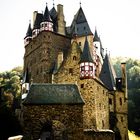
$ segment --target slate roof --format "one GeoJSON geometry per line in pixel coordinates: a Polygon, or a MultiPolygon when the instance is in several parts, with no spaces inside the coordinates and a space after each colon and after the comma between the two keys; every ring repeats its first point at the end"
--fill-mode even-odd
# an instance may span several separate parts
{"type": "Polygon", "coordinates": [[[82,36],[92,34],[91,30],[89,26],[86,18],[82,8],[80,6],[80,8],[77,13],[74,17],[73,21],[71,25],[71,34],[73,35],[82,36]]]}
{"type": "Polygon", "coordinates": [[[43,21],[52,22],[52,19],[51,19],[49,11],[47,5],[46,6],[45,11],[43,17],[43,21]]]}
{"type": "Polygon", "coordinates": [[[96,41],[100,42],[100,38],[99,38],[96,28],[95,31],[93,41],[95,42],[96,41]]]}
{"type": "Polygon", "coordinates": [[[43,18],[43,14],[39,13],[37,13],[36,18],[35,20],[33,29],[40,29],[40,23],[42,22],[43,18]]]}
{"type": "Polygon", "coordinates": [[[101,80],[109,90],[114,91],[112,90],[116,90],[115,80],[116,76],[115,72],[113,68],[113,65],[112,65],[109,57],[108,54],[106,54],[102,68],[101,72],[99,76],[99,77],[101,80]]]}
{"type": "Polygon", "coordinates": [[[83,51],[81,55],[81,58],[79,63],[86,62],[93,62],[93,60],[91,56],[89,45],[87,38],[88,37],[86,37],[83,51]]]}
{"type": "Polygon", "coordinates": [[[47,84],[35,83],[31,85],[29,92],[26,98],[23,103],[23,104],[28,105],[39,105],[60,104],[84,104],[84,102],[80,94],[77,86],[73,84],[47,84]]]}
{"type": "Polygon", "coordinates": [[[57,17],[57,12],[54,6],[49,12],[52,19],[56,19],[57,17]]]}
{"type": "Polygon", "coordinates": [[[25,38],[27,37],[31,37],[32,35],[31,23],[30,22],[28,28],[25,38]]]}
{"type": "Polygon", "coordinates": [[[101,38],[100,41],[100,53],[103,59],[104,59],[104,49],[102,45],[101,38]]]}

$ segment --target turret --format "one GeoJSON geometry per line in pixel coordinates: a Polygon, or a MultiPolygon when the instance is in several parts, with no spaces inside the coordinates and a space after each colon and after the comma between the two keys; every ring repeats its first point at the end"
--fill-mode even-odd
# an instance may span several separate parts
{"type": "Polygon", "coordinates": [[[93,44],[96,49],[96,53],[99,57],[101,55],[100,52],[101,46],[100,42],[100,38],[99,38],[96,28],[95,31],[93,40],[93,44]]]}
{"type": "Polygon", "coordinates": [[[58,27],[58,33],[64,35],[65,35],[65,24],[66,24],[64,19],[63,6],[64,5],[58,4],[57,7],[57,13],[58,27]]]}
{"type": "Polygon", "coordinates": [[[34,38],[39,34],[40,30],[40,23],[41,23],[43,19],[43,15],[40,13],[34,12],[34,17],[33,15],[34,19],[34,24],[32,34],[32,38],[34,38]]]}
{"type": "Polygon", "coordinates": [[[31,23],[29,23],[28,29],[26,35],[24,39],[24,44],[25,46],[29,44],[29,43],[32,39],[32,34],[31,23]]]}
{"type": "Polygon", "coordinates": [[[52,19],[51,19],[47,5],[46,4],[46,8],[43,16],[43,19],[40,25],[40,31],[53,31],[53,26],[52,19]]]}
{"type": "Polygon", "coordinates": [[[79,61],[80,65],[80,79],[90,79],[94,78],[95,74],[95,66],[92,58],[91,55],[89,47],[89,42],[88,44],[87,36],[85,42],[83,52],[81,56],[80,63],[79,61]]]}

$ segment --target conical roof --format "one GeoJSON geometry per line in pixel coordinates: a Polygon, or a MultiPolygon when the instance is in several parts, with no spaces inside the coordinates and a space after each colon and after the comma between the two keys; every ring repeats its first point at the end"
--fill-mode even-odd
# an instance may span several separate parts
{"type": "Polygon", "coordinates": [[[31,23],[30,22],[28,28],[25,38],[27,37],[31,37],[32,35],[31,23]]]}
{"type": "Polygon", "coordinates": [[[96,41],[100,42],[100,38],[99,38],[96,28],[95,31],[93,41],[95,42],[96,41]]]}
{"type": "Polygon", "coordinates": [[[91,35],[92,33],[88,23],[85,15],[81,6],[77,13],[74,17],[73,21],[71,25],[71,34],[73,35],[82,36],[87,35],[91,35]]]}
{"type": "Polygon", "coordinates": [[[33,29],[40,29],[40,23],[42,22],[43,18],[43,14],[39,13],[37,13],[36,18],[35,20],[33,29]]]}
{"type": "Polygon", "coordinates": [[[93,60],[91,56],[89,45],[87,38],[87,36],[85,42],[83,52],[81,55],[81,58],[79,63],[86,62],[93,62],[93,60]]]}
{"type": "Polygon", "coordinates": [[[45,10],[43,17],[43,21],[52,22],[49,12],[47,4],[45,10]]]}
{"type": "Polygon", "coordinates": [[[51,12],[49,12],[52,20],[57,18],[57,12],[54,6],[50,11],[51,12]]]}
{"type": "Polygon", "coordinates": [[[115,90],[116,88],[115,80],[116,76],[113,66],[111,63],[110,59],[108,55],[109,54],[106,54],[102,68],[101,72],[99,76],[100,79],[105,85],[109,90],[115,90]]]}

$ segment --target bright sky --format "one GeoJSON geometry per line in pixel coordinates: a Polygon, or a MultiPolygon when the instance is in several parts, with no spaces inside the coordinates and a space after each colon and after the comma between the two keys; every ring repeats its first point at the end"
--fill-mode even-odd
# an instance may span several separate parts
{"type": "MultiPolygon", "coordinates": [[[[135,58],[139,59],[140,53],[140,1],[138,0],[81,0],[82,6],[83,9],[91,29],[94,34],[95,25],[100,36],[102,41],[103,47],[108,49],[110,51],[111,57],[117,56],[121,56],[135,58]]],[[[51,9],[53,5],[53,0],[0,0],[0,59],[0,72],[2,71],[9,70],[17,66],[23,66],[24,46],[24,42],[23,40],[26,33],[30,18],[32,21],[32,15],[33,11],[37,11],[41,12],[45,10],[46,3],[47,1],[49,9],[51,9]]],[[[54,0],[55,6],[59,3],[64,5],[64,10],[65,18],[67,25],[71,24],[74,14],[78,11],[79,7],[80,0],[54,0]]]]}

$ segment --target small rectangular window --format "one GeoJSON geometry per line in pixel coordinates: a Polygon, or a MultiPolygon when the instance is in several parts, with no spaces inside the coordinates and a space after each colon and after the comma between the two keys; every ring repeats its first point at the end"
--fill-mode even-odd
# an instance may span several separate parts
{"type": "Polygon", "coordinates": [[[84,84],[81,84],[81,88],[84,88],[84,84]]]}
{"type": "Polygon", "coordinates": [[[73,74],[73,69],[71,68],[69,68],[69,74],[73,74]]]}
{"type": "Polygon", "coordinates": [[[112,105],[112,100],[113,99],[109,98],[109,104],[112,105]]]}

